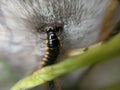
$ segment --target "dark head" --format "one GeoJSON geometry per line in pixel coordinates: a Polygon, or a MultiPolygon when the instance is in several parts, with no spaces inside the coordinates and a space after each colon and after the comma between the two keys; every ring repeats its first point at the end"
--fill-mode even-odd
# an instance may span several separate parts
{"type": "Polygon", "coordinates": [[[62,31],[63,31],[63,27],[57,26],[48,26],[47,28],[46,26],[46,31],[47,33],[52,31],[53,32],[57,34],[55,35],[61,35],[62,31]]]}
{"type": "Polygon", "coordinates": [[[54,28],[50,27],[47,29],[47,35],[49,40],[52,40],[57,38],[56,32],[55,32],[54,28]]]}
{"type": "Polygon", "coordinates": [[[54,29],[50,27],[50,28],[47,29],[47,34],[48,46],[49,48],[53,48],[58,47],[60,43],[59,42],[58,38],[54,29]]]}
{"type": "Polygon", "coordinates": [[[47,34],[54,32],[55,34],[56,30],[52,27],[48,27],[46,30],[47,34]]]}

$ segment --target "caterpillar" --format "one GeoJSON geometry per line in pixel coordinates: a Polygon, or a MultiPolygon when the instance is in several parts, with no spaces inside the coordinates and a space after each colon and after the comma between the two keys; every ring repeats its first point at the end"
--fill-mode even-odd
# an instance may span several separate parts
{"type": "Polygon", "coordinates": [[[59,54],[60,50],[60,43],[59,39],[56,34],[56,32],[53,28],[49,27],[49,29],[47,31],[47,38],[46,42],[47,46],[46,48],[46,52],[43,58],[42,59],[40,66],[41,67],[47,66],[55,63],[56,60],[59,54]]]}
{"type": "MultiPolygon", "coordinates": [[[[58,40],[60,40],[56,33],[58,31],[54,28],[50,27],[48,27],[46,31],[47,35],[47,40],[46,41],[47,47],[46,48],[46,52],[43,58],[42,59],[41,63],[40,64],[40,68],[43,67],[54,64],[60,52],[60,41],[58,40]]],[[[49,81],[49,84],[50,90],[57,90],[54,88],[56,88],[54,84],[54,81],[49,81]]]]}

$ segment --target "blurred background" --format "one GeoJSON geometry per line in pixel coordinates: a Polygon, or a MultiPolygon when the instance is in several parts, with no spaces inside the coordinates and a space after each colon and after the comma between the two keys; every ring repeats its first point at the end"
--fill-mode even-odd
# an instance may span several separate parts
{"type": "MultiPolygon", "coordinates": [[[[0,80],[0,90],[8,90],[19,80],[25,76],[30,72],[37,68],[45,52],[46,45],[45,40],[46,38],[44,30],[47,26],[58,27],[64,31],[61,34],[63,46],[61,50],[61,53],[58,59],[63,58],[63,53],[69,50],[78,48],[87,47],[94,44],[104,40],[112,33],[114,33],[114,28],[119,27],[120,17],[120,7],[119,0],[2,0],[0,3],[0,73],[1,71],[0,80]]],[[[81,69],[73,72],[60,78],[60,83],[63,90],[120,90],[120,74],[119,70],[120,66],[120,58],[119,56],[109,60],[98,63],[92,66],[88,66],[81,69]]],[[[43,90],[40,86],[30,90],[43,90]]]]}

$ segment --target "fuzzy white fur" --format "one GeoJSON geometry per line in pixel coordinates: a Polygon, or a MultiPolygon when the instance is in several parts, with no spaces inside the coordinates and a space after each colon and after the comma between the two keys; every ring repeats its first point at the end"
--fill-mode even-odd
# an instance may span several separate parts
{"type": "Polygon", "coordinates": [[[49,23],[60,23],[64,24],[64,29],[62,35],[64,36],[63,45],[63,50],[67,50],[69,49],[83,47],[91,44],[96,42],[97,40],[101,24],[104,14],[104,12],[107,6],[108,6],[109,0],[1,0],[0,3],[0,53],[10,59],[9,61],[11,65],[11,66],[15,67],[16,72],[20,73],[19,74],[20,75],[24,75],[20,72],[25,72],[32,69],[34,67],[38,65],[38,63],[41,59],[45,52],[45,46],[46,48],[45,40],[42,38],[45,38],[45,33],[38,33],[36,29],[37,28],[41,28],[43,24],[47,25],[49,23]]]}

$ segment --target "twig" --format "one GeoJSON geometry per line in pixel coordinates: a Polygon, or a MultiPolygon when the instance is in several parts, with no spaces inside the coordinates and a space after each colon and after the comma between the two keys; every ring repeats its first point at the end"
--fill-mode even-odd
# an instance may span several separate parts
{"type": "Polygon", "coordinates": [[[23,90],[31,88],[44,83],[51,80],[56,78],[60,76],[73,71],[88,65],[91,65],[101,61],[106,60],[110,58],[114,57],[118,55],[120,55],[120,44],[119,46],[120,38],[120,34],[117,35],[113,38],[107,42],[101,45],[96,46],[96,47],[91,49],[87,51],[81,55],[79,55],[68,58],[62,62],[59,63],[51,66],[49,66],[35,72],[31,75],[26,77],[18,82],[11,90],[23,90]]]}

